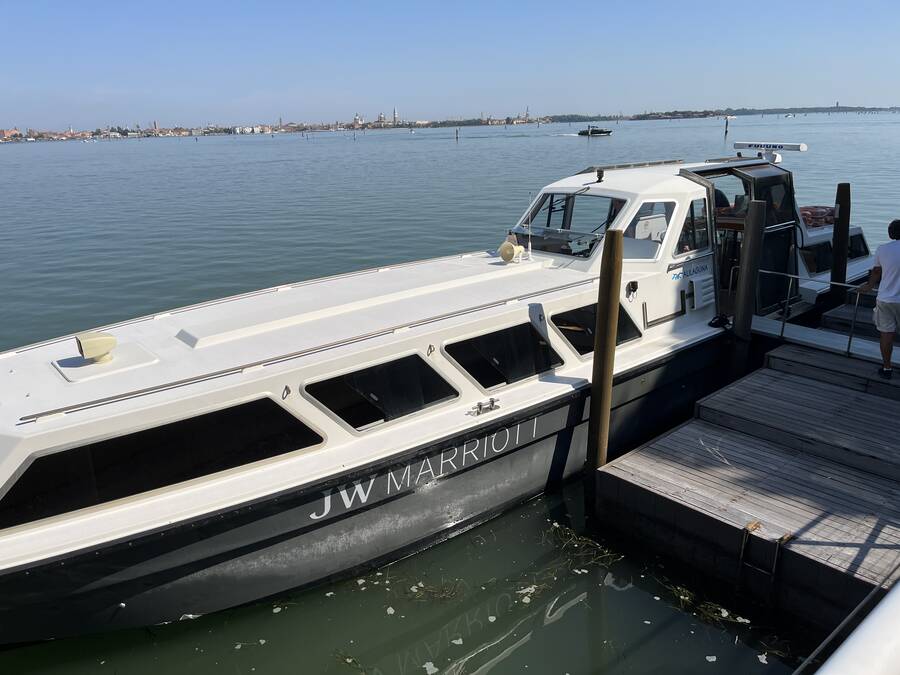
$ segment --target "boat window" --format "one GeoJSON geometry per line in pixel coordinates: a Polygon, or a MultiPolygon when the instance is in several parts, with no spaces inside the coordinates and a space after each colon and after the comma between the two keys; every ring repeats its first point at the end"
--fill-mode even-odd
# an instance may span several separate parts
{"type": "MultiPolygon", "coordinates": [[[[592,354],[594,349],[597,304],[595,303],[586,306],[552,315],[551,320],[572,346],[581,355],[592,354]]],[[[619,305],[616,344],[619,345],[640,338],[642,334],[621,305],[619,305]]]]}
{"type": "Polygon", "coordinates": [[[714,207],[718,219],[738,219],[742,225],[749,206],[750,196],[750,182],[732,174],[722,174],[724,175],[706,177],[714,184],[714,207]]]}
{"type": "Polygon", "coordinates": [[[831,269],[833,261],[833,253],[831,241],[803,247],[800,250],[800,254],[809,274],[814,274],[828,271],[831,269]]]}
{"type": "Polygon", "coordinates": [[[701,198],[692,201],[686,215],[676,249],[676,255],[681,255],[705,249],[709,246],[709,236],[706,206],[706,200],[701,198]]]}
{"type": "MultiPolygon", "coordinates": [[[[833,249],[830,240],[819,244],[805,246],[800,249],[800,254],[809,274],[815,274],[830,271],[833,263],[833,249]]],[[[848,258],[853,259],[869,256],[869,250],[862,234],[850,235],[848,258]]]]}
{"type": "Polygon", "coordinates": [[[620,212],[625,204],[625,200],[589,193],[548,193],[543,195],[525,217],[511,232],[517,236],[518,243],[525,245],[531,240],[532,250],[581,257],[589,257],[609,226],[620,212]]]}
{"type": "Polygon", "coordinates": [[[46,455],[36,458],[0,500],[0,528],[21,524],[130,496],[316,445],[323,441],[322,437],[272,400],[265,398],[146,430],[46,455]]]}
{"type": "Polygon", "coordinates": [[[307,385],[306,392],[355,429],[364,430],[381,423],[399,418],[437,404],[457,397],[459,393],[418,355],[411,355],[393,361],[372,366],[336,377],[307,385]]]}
{"type": "Polygon", "coordinates": [[[551,347],[544,336],[529,322],[445,346],[447,353],[485,389],[522,380],[562,365],[563,361],[551,347]]]}
{"type": "Polygon", "coordinates": [[[623,258],[628,259],[654,259],[658,253],[671,219],[675,206],[675,202],[649,201],[642,204],[624,231],[623,250],[623,258]]]}
{"type": "Polygon", "coordinates": [[[756,199],[766,202],[766,222],[767,226],[792,222],[796,220],[794,198],[786,178],[759,180],[756,187],[756,199]]]}
{"type": "Polygon", "coordinates": [[[849,244],[849,258],[853,259],[868,256],[870,252],[864,237],[862,234],[850,235],[849,244]]]}

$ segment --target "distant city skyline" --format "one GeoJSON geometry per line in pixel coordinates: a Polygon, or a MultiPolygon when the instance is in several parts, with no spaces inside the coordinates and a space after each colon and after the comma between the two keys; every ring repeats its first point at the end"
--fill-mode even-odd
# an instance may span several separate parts
{"type": "Polygon", "coordinates": [[[395,106],[405,120],[514,116],[529,107],[533,116],[567,113],[632,114],[648,111],[713,108],[850,105],[889,106],[900,104],[897,82],[900,48],[894,32],[900,17],[898,6],[882,1],[852,4],[802,1],[783,4],[772,14],[749,16],[745,4],[711,7],[705,3],[639,2],[604,6],[576,1],[557,7],[531,2],[441,5],[390,3],[357,6],[267,2],[234,4],[156,2],[145,7],[95,1],[88,5],[0,1],[7,11],[0,32],[0,57],[5,65],[0,111],[0,126],[57,129],[158,124],[162,127],[275,123],[279,121],[326,122],[351,119],[354,112],[373,120],[381,112],[390,120],[395,106]]]}

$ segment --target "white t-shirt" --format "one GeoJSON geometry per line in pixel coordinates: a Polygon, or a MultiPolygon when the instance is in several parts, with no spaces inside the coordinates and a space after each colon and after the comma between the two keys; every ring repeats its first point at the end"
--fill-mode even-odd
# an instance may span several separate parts
{"type": "Polygon", "coordinates": [[[882,278],[878,288],[877,301],[892,303],[900,303],[900,240],[894,240],[888,243],[879,246],[875,254],[874,266],[882,268],[882,278]]]}

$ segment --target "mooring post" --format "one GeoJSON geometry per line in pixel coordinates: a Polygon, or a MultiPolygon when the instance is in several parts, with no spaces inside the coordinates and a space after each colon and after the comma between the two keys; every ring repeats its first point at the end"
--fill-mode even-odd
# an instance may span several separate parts
{"type": "Polygon", "coordinates": [[[831,286],[830,297],[841,305],[846,299],[848,289],[834,284],[846,284],[847,266],[849,251],[849,235],[851,202],[850,183],[839,183],[836,191],[832,246],[832,263],[830,275],[831,286]]]}
{"type": "Polygon", "coordinates": [[[765,227],[766,206],[764,201],[752,199],[746,216],[740,254],[739,277],[735,297],[735,305],[733,325],[733,332],[736,337],[745,342],[750,341],[752,319],[756,309],[756,293],[765,227]]]}
{"type": "Polygon", "coordinates": [[[610,415],[612,402],[612,388],[621,286],[623,247],[623,231],[606,231],[601,261],[595,331],[587,456],[590,468],[596,469],[604,465],[607,460],[610,415]]]}

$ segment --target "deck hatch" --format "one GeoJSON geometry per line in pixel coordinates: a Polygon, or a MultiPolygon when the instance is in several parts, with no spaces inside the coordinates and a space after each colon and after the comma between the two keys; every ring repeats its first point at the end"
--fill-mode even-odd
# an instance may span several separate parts
{"type": "Polygon", "coordinates": [[[264,398],[142,431],[38,457],[31,462],[0,500],[0,528],[13,526],[138,494],[319,444],[323,441],[322,437],[271,399],[264,398]]]}
{"type": "Polygon", "coordinates": [[[547,371],[562,365],[563,360],[550,346],[545,337],[540,334],[531,323],[524,323],[497,331],[481,335],[446,346],[446,352],[485,389],[522,380],[547,371]]]}
{"type": "Polygon", "coordinates": [[[306,392],[355,429],[364,430],[378,424],[405,416],[434,405],[457,397],[459,393],[419,356],[414,354],[392,361],[379,364],[307,385],[306,392]]]}

